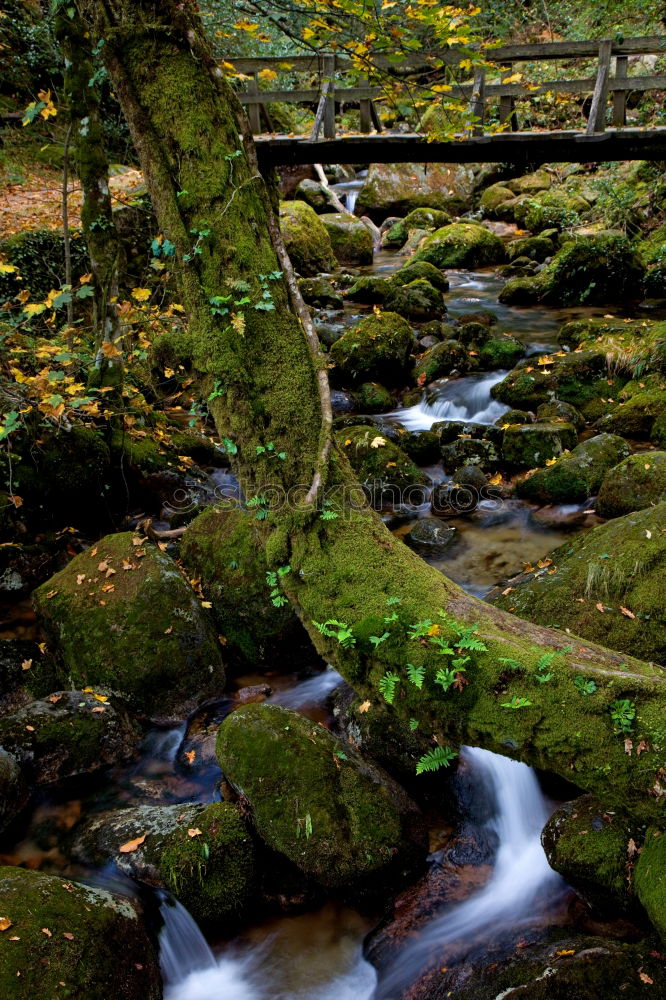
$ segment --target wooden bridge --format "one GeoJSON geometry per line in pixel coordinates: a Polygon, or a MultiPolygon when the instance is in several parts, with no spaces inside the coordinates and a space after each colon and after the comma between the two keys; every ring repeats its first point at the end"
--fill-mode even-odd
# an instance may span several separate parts
{"type": "MultiPolygon", "coordinates": [[[[525,164],[641,159],[666,160],[666,105],[661,97],[665,125],[647,128],[626,127],[628,94],[666,91],[666,74],[629,75],[629,58],[666,55],[666,35],[617,40],[568,41],[504,46],[489,50],[483,57],[496,68],[500,79],[513,76],[515,64],[596,59],[596,73],[585,77],[549,80],[534,86],[520,82],[488,82],[489,68],[477,68],[473,83],[453,84],[447,98],[468,105],[474,124],[467,132],[446,142],[431,142],[426,135],[384,131],[376,108],[382,89],[364,84],[344,88],[338,79],[352,68],[348,57],[328,54],[232,60],[236,71],[250,76],[248,89],[239,95],[248,112],[262,167],[315,163],[472,162],[510,162],[525,164]],[[562,130],[520,130],[520,103],[548,93],[578,95],[581,99],[581,128],[562,130]],[[309,136],[275,135],[269,105],[278,103],[307,103],[317,108],[313,130],[309,136]],[[316,88],[272,91],[259,89],[259,75],[262,70],[303,74],[316,80],[316,88]],[[359,106],[360,133],[338,134],[336,119],[337,108],[346,105],[359,106]],[[503,127],[501,131],[485,129],[491,119],[503,127]],[[263,118],[270,134],[262,128],[263,118]]],[[[412,55],[406,65],[416,75],[422,70],[433,71],[420,55],[412,55]]],[[[439,56],[445,65],[457,67],[464,54],[453,49],[439,56]]],[[[377,59],[378,68],[388,68],[388,60],[377,59]]]]}

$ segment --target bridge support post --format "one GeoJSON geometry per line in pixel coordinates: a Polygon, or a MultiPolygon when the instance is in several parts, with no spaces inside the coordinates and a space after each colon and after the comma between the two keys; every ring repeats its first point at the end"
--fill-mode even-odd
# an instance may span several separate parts
{"type": "MultiPolygon", "coordinates": [[[[248,117],[252,133],[256,135],[261,133],[261,108],[259,103],[249,103],[248,108],[248,117]]],[[[258,94],[259,90],[257,73],[255,72],[249,81],[248,88],[250,94],[258,94]]]]}
{"type": "MultiPolygon", "coordinates": [[[[627,94],[626,90],[617,90],[613,92],[613,124],[618,127],[626,126],[626,100],[627,94]]],[[[616,68],[615,81],[625,80],[628,75],[628,56],[618,56],[616,60],[616,68]]]]}
{"type": "Polygon", "coordinates": [[[483,135],[484,131],[485,103],[485,67],[476,68],[469,110],[471,114],[477,119],[472,126],[472,135],[478,136],[483,135]]]}
{"type": "Polygon", "coordinates": [[[335,138],[336,133],[335,114],[335,56],[327,55],[323,59],[323,74],[326,87],[324,109],[323,125],[324,127],[324,138],[329,139],[335,138]]]}
{"type": "Polygon", "coordinates": [[[605,131],[606,110],[609,88],[610,65],[612,46],[612,41],[608,39],[599,42],[599,55],[597,76],[586,133],[589,135],[605,131]]]}
{"type": "MultiPolygon", "coordinates": [[[[499,103],[499,116],[500,124],[510,120],[510,126],[512,131],[518,131],[518,122],[515,99],[513,95],[501,95],[499,103]]],[[[511,77],[513,69],[513,64],[509,64],[507,68],[507,74],[511,77]]]]}
{"type": "MultiPolygon", "coordinates": [[[[366,135],[372,131],[372,117],[371,108],[372,102],[368,99],[361,99],[359,103],[360,119],[360,132],[366,135]]],[[[367,87],[369,82],[365,79],[359,79],[358,84],[359,87],[367,87]]]]}

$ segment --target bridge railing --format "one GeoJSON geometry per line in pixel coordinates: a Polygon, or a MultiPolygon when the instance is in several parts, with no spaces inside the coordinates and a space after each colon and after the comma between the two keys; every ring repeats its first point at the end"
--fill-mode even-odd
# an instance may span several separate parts
{"type": "MultiPolygon", "coordinates": [[[[515,63],[597,59],[596,73],[592,76],[569,79],[558,78],[534,85],[518,82],[488,82],[489,67],[478,67],[473,83],[462,84],[450,83],[452,90],[447,96],[468,104],[475,118],[474,135],[483,134],[490,104],[498,105],[499,123],[507,123],[513,131],[519,131],[517,102],[548,93],[592,95],[585,131],[588,135],[605,131],[609,97],[612,101],[612,124],[620,128],[626,124],[627,93],[666,90],[666,74],[629,75],[629,57],[634,56],[666,55],[666,36],[646,36],[637,38],[550,42],[519,45],[507,45],[487,50],[484,58],[504,76],[512,76],[515,63]]],[[[279,103],[308,103],[317,107],[311,138],[316,141],[323,127],[324,138],[336,138],[336,103],[357,103],[360,109],[360,132],[383,131],[375,103],[382,96],[382,89],[362,83],[353,87],[344,86],[335,78],[353,69],[349,58],[339,54],[321,53],[282,57],[232,58],[234,70],[249,77],[247,90],[238,95],[246,107],[253,133],[262,133],[262,116],[270,131],[274,131],[270,117],[269,105],[279,103]],[[317,86],[304,89],[259,90],[259,75],[264,70],[316,76],[317,86]]],[[[403,64],[417,73],[421,69],[433,69],[419,54],[412,54],[403,64]]],[[[453,49],[438,55],[446,65],[457,66],[465,54],[453,49]]],[[[388,66],[388,60],[379,58],[376,63],[388,66]]]]}

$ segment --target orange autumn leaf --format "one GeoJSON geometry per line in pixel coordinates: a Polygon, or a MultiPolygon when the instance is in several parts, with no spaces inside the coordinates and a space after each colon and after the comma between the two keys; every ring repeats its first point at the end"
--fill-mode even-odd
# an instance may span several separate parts
{"type": "Polygon", "coordinates": [[[146,840],[147,834],[145,834],[135,839],[127,842],[118,848],[119,853],[131,853],[137,850],[146,840]]]}

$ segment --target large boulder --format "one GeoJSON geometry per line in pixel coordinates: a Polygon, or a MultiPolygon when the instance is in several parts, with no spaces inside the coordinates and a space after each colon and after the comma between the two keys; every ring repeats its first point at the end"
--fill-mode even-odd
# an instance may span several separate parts
{"type": "Polygon", "coordinates": [[[372,164],[357,200],[357,211],[368,216],[379,223],[391,215],[403,216],[417,208],[428,208],[451,212],[460,212],[471,207],[474,184],[474,176],[470,167],[444,164],[372,164]]]}
{"type": "Polygon", "coordinates": [[[412,330],[408,322],[402,317],[391,311],[367,316],[357,325],[349,329],[331,347],[330,358],[343,378],[356,383],[376,381],[389,387],[404,384],[410,354],[414,341],[412,330]]]}
{"type": "Polygon", "coordinates": [[[564,423],[534,423],[522,425],[509,425],[504,431],[502,442],[502,455],[505,462],[517,469],[530,469],[540,466],[545,466],[547,462],[560,457],[566,450],[574,448],[577,442],[577,432],[572,425],[564,423]]]}
{"type": "Polygon", "coordinates": [[[0,834],[6,829],[20,812],[27,802],[29,797],[29,790],[21,767],[15,757],[0,746],[0,834]]]}
{"type": "Polygon", "coordinates": [[[606,431],[632,438],[652,440],[662,446],[666,446],[666,392],[662,389],[647,389],[634,393],[625,401],[620,403],[614,410],[599,419],[597,426],[606,431]]]}
{"type": "Polygon", "coordinates": [[[259,533],[259,525],[253,513],[239,509],[225,510],[210,508],[198,516],[187,528],[181,542],[180,554],[184,566],[190,575],[200,580],[205,594],[211,602],[216,625],[231,647],[252,663],[262,660],[269,651],[274,652],[276,641],[292,641],[299,624],[291,605],[276,606],[271,602],[270,589],[266,583],[267,564],[259,533]]]}
{"type": "Polygon", "coordinates": [[[597,511],[603,517],[612,518],[624,515],[666,501],[666,451],[651,451],[632,455],[608,471],[603,480],[597,501],[597,511]]]}
{"type": "Polygon", "coordinates": [[[309,178],[305,178],[297,185],[294,195],[295,199],[305,202],[319,214],[336,211],[336,205],[331,190],[320,182],[309,178]]]}
{"type": "Polygon", "coordinates": [[[415,260],[427,261],[439,268],[477,268],[502,263],[506,256],[504,246],[500,238],[481,225],[474,223],[455,223],[437,230],[429,236],[425,238],[415,256],[415,260]]]}
{"type": "Polygon", "coordinates": [[[582,196],[557,188],[553,190],[542,191],[529,194],[518,195],[513,206],[512,219],[522,227],[534,233],[541,233],[549,229],[566,230],[579,226],[582,219],[590,210],[590,203],[582,196]]]}
{"type": "Polygon", "coordinates": [[[196,596],[171,557],[153,543],[127,532],[106,536],[34,592],[34,604],[43,627],[60,654],[62,686],[100,685],[122,693],[133,707],[156,718],[185,714],[205,700],[222,693],[225,675],[218,639],[196,596]]]}
{"type": "Polygon", "coordinates": [[[138,745],[139,731],[132,725],[122,704],[109,698],[108,693],[87,691],[58,691],[42,701],[31,702],[11,715],[0,717],[0,744],[17,759],[35,784],[44,784],[95,771],[131,759],[138,745]]]}
{"type": "MultiPolygon", "coordinates": [[[[579,408],[585,417],[595,419],[599,415],[597,409],[601,401],[605,400],[609,410],[615,405],[609,401],[616,398],[627,379],[615,374],[610,376],[605,353],[591,349],[569,353],[562,352],[552,355],[544,355],[535,362],[534,358],[525,359],[500,382],[492,387],[491,395],[510,407],[535,411],[542,404],[552,402],[554,398],[579,408]]],[[[605,426],[601,429],[617,433],[613,428],[605,426]]]]}
{"type": "Polygon", "coordinates": [[[162,988],[156,949],[143,923],[137,903],[99,888],[81,885],[65,878],[14,867],[0,868],[0,914],[9,924],[0,937],[0,994],[4,1000],[29,1000],[64,997],[92,1000],[160,1000],[162,988]]]}
{"type": "Polygon", "coordinates": [[[666,946],[666,830],[663,825],[648,827],[640,856],[634,871],[634,882],[637,894],[651,921],[661,936],[662,942],[666,946]]]}
{"type": "Polygon", "coordinates": [[[484,215],[490,218],[496,218],[499,207],[504,204],[515,201],[516,195],[503,181],[491,185],[485,189],[481,196],[479,204],[484,215]]]}
{"type": "Polygon", "coordinates": [[[452,221],[447,213],[439,210],[426,208],[418,208],[409,213],[405,218],[395,222],[382,236],[382,246],[388,248],[401,248],[407,240],[410,232],[416,229],[427,231],[432,231],[448,224],[452,221]]]}
{"type": "Polygon", "coordinates": [[[362,759],[350,745],[297,713],[267,703],[242,706],[227,717],[220,728],[217,747],[219,762],[227,779],[248,804],[258,835],[274,850],[286,857],[309,878],[328,888],[358,890],[369,887],[386,889],[387,882],[416,869],[424,860],[427,849],[425,826],[417,807],[388,775],[362,759]]]}
{"type": "Polygon", "coordinates": [[[365,488],[373,502],[380,506],[389,499],[395,506],[402,502],[408,503],[410,495],[413,503],[423,502],[423,488],[428,482],[428,478],[402,448],[393,442],[374,425],[368,426],[346,426],[335,433],[336,442],[346,455],[360,482],[365,488]]]}
{"type": "Polygon", "coordinates": [[[374,246],[373,236],[369,229],[360,219],[352,214],[338,213],[325,213],[319,217],[324,226],[329,238],[335,256],[340,265],[359,266],[372,264],[373,260],[374,246]]]}
{"type": "Polygon", "coordinates": [[[647,661],[666,663],[666,625],[663,614],[663,594],[666,590],[666,533],[662,530],[666,522],[666,502],[656,506],[612,520],[566,543],[549,554],[553,564],[547,569],[526,573],[514,580],[505,594],[500,588],[488,596],[492,603],[540,625],[566,625],[572,634],[647,661]]]}
{"type": "Polygon", "coordinates": [[[630,450],[623,438],[608,434],[600,434],[579,444],[570,453],[561,455],[552,465],[538,470],[518,484],[517,493],[521,497],[545,503],[556,503],[581,501],[597,493],[606,473],[630,454],[630,450]]]}
{"type": "Polygon", "coordinates": [[[310,277],[322,272],[331,272],[337,265],[328,232],[315,211],[305,201],[281,202],[280,209],[280,225],[286,248],[295,270],[304,277],[310,277]]]}
{"type": "Polygon", "coordinates": [[[634,913],[637,909],[636,900],[631,890],[631,869],[637,841],[632,842],[638,835],[637,827],[620,810],[608,809],[594,796],[588,794],[567,802],[555,811],[543,830],[541,838],[550,866],[557,872],[602,914],[610,908],[616,911],[634,913]]]}
{"type": "Polygon", "coordinates": [[[414,377],[419,385],[453,374],[465,374],[472,365],[472,361],[466,348],[456,340],[446,340],[437,343],[423,354],[414,368],[414,377]]]}
{"type": "Polygon", "coordinates": [[[410,320],[421,321],[436,319],[441,317],[447,312],[443,293],[424,278],[419,278],[405,284],[393,283],[385,300],[386,308],[410,320]]]}
{"type": "Polygon", "coordinates": [[[504,181],[504,185],[516,195],[531,194],[550,189],[552,185],[552,177],[544,168],[537,171],[515,178],[504,181]]]}
{"type": "Polygon", "coordinates": [[[167,888],[175,894],[199,924],[209,927],[234,929],[253,896],[256,886],[255,850],[238,805],[220,802],[207,805],[182,804],[170,806],[146,805],[97,814],[74,835],[74,855],[83,863],[101,866],[112,862],[129,877],[167,888]],[[119,848],[135,840],[141,840],[134,851],[121,853],[119,848]]]}

